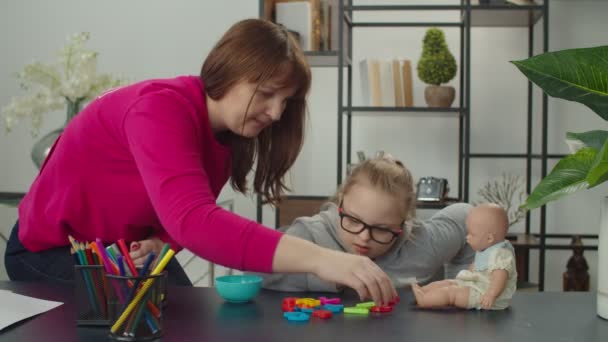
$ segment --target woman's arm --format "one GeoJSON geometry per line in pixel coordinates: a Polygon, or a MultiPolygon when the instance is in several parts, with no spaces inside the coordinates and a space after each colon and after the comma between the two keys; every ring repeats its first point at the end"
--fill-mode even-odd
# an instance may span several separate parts
{"type": "MultiPolygon", "coordinates": [[[[263,287],[269,289],[281,291],[289,291],[300,292],[304,291],[327,292],[338,292],[336,284],[324,281],[318,278],[315,274],[301,273],[283,273],[277,272],[272,274],[264,273],[255,273],[263,278],[263,287]]],[[[323,247],[332,248],[317,239],[323,240],[323,236],[316,236],[312,232],[322,233],[326,232],[324,222],[319,221],[309,217],[300,217],[284,230],[286,235],[294,236],[314,243],[323,247]]],[[[331,237],[327,233],[327,238],[331,237]]]]}
{"type": "Polygon", "coordinates": [[[323,280],[348,286],[357,291],[361,300],[371,298],[378,304],[387,303],[395,298],[397,294],[388,275],[383,271],[370,259],[366,257],[335,251],[318,246],[308,241],[293,236],[283,235],[280,240],[273,259],[273,272],[296,272],[313,273],[323,280]]]}

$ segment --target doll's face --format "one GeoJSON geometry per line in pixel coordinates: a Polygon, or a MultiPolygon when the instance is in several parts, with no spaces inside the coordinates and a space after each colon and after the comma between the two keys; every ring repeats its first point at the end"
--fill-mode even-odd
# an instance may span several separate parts
{"type": "Polygon", "coordinates": [[[508,220],[505,210],[496,205],[491,205],[487,204],[478,206],[471,209],[466,219],[467,233],[466,241],[474,251],[482,251],[496,243],[503,241],[508,228],[508,220]]]}
{"type": "Polygon", "coordinates": [[[494,244],[495,240],[493,235],[491,231],[487,229],[487,225],[480,222],[474,221],[476,220],[467,219],[467,232],[466,241],[474,251],[480,251],[484,250],[494,244]]]}
{"type": "Polygon", "coordinates": [[[359,182],[352,185],[342,200],[341,213],[338,224],[338,234],[350,253],[366,256],[373,259],[386,253],[393,245],[402,231],[403,216],[397,199],[392,195],[374,187],[366,182],[359,182]]]}

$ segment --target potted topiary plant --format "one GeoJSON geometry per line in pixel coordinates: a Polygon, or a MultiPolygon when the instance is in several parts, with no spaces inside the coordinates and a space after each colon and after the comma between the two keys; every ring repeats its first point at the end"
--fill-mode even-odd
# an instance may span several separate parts
{"type": "MultiPolygon", "coordinates": [[[[572,49],[552,52],[513,62],[528,79],[539,86],[550,96],[581,103],[591,109],[603,119],[608,121],[608,45],[590,48],[572,49]]],[[[567,133],[567,141],[573,153],[561,159],[551,171],[534,189],[522,207],[526,209],[533,209],[581,189],[592,188],[608,180],[608,130],[595,130],[582,133],[567,133]]],[[[600,225],[598,250],[597,314],[608,320],[608,197],[604,197],[600,225]]]]}
{"type": "Polygon", "coordinates": [[[425,99],[429,107],[450,107],[455,97],[455,89],[450,86],[441,86],[455,77],[457,69],[455,58],[449,50],[442,30],[437,28],[430,28],[426,32],[423,42],[423,49],[422,54],[417,66],[418,76],[423,82],[429,85],[425,89],[425,99]]]}

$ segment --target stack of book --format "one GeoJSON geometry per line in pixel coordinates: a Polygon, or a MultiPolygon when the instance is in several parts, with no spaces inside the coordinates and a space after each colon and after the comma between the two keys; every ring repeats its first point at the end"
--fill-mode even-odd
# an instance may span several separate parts
{"type": "Polygon", "coordinates": [[[402,59],[380,60],[382,59],[365,59],[360,62],[360,69],[363,103],[363,105],[370,106],[403,107],[409,107],[413,106],[413,96],[412,69],[410,60],[402,59]]]}

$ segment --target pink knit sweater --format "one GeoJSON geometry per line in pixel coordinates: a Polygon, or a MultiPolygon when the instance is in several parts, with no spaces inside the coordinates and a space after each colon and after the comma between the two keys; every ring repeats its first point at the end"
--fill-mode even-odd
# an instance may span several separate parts
{"type": "Polygon", "coordinates": [[[233,268],[262,272],[271,272],[273,256],[281,234],[216,206],[216,199],[229,178],[231,169],[230,149],[217,141],[211,129],[206,106],[203,85],[198,77],[183,76],[172,79],[145,81],[107,92],[91,103],[69,123],[19,207],[19,238],[26,248],[34,252],[68,245],[68,233],[78,240],[90,241],[98,237],[108,243],[118,240],[134,241],[156,236],[172,245],[176,249],[186,248],[204,259],[233,268]]]}

